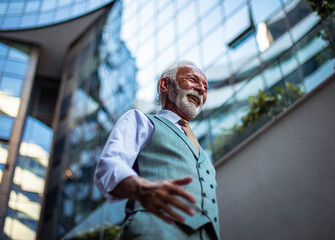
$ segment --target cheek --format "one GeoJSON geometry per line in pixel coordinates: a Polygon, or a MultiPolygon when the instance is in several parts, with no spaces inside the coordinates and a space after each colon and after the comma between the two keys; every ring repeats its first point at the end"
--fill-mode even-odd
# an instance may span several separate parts
{"type": "Polygon", "coordinates": [[[207,97],[207,93],[204,93],[203,96],[203,104],[205,104],[207,97]]]}

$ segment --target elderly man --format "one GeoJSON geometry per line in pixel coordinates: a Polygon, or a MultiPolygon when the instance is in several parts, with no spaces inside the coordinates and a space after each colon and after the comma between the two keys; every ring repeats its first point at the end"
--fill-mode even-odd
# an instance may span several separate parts
{"type": "Polygon", "coordinates": [[[201,70],[191,63],[187,62],[178,62],[163,72],[157,87],[162,109],[155,115],[144,114],[136,110],[130,110],[122,116],[115,126],[104,148],[95,173],[95,180],[96,184],[105,197],[111,202],[126,198],[129,199],[126,208],[127,215],[121,230],[121,239],[141,239],[146,240],[155,239],[159,240],[164,239],[182,240],[191,239],[219,239],[219,227],[216,194],[215,170],[189,127],[188,122],[200,112],[206,100],[208,86],[206,77],[201,70]]]}

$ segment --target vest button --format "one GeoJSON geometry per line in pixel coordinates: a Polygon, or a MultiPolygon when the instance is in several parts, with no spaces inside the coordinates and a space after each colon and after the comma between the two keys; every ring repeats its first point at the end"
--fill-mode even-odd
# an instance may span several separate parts
{"type": "Polygon", "coordinates": [[[202,213],[204,215],[206,215],[208,213],[207,210],[203,210],[202,213]]]}
{"type": "Polygon", "coordinates": [[[206,197],[206,193],[203,193],[203,196],[206,197]]]}
{"type": "Polygon", "coordinates": [[[215,217],[214,216],[214,221],[217,222],[217,218],[215,217]]]}
{"type": "Polygon", "coordinates": [[[204,178],[202,177],[199,179],[202,181],[204,181],[204,178]]]}
{"type": "Polygon", "coordinates": [[[215,199],[212,199],[213,204],[215,204],[216,200],[215,202],[215,199]]]}
{"type": "Polygon", "coordinates": [[[210,174],[210,171],[208,170],[205,171],[207,172],[205,173],[210,174]]]}
{"type": "Polygon", "coordinates": [[[213,189],[214,187],[211,183],[210,187],[213,189]]]}

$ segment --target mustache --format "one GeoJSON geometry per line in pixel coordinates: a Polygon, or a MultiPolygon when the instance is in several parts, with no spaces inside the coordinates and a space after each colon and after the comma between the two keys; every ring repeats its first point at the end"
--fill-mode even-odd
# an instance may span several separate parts
{"type": "Polygon", "coordinates": [[[184,96],[191,95],[192,95],[198,98],[199,100],[199,104],[202,105],[203,105],[203,95],[199,94],[199,92],[195,90],[179,90],[183,92],[184,96]]]}

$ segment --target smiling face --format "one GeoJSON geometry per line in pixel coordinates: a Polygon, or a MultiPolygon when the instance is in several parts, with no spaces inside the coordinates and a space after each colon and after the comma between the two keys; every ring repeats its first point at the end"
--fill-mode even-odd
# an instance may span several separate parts
{"type": "Polygon", "coordinates": [[[193,118],[201,111],[204,104],[206,102],[208,85],[207,80],[205,76],[202,71],[197,68],[193,66],[189,65],[190,66],[184,66],[179,68],[176,75],[176,82],[169,79],[169,84],[167,92],[168,98],[166,103],[163,107],[164,109],[168,109],[176,113],[183,118],[189,121],[192,117],[193,118]]]}

